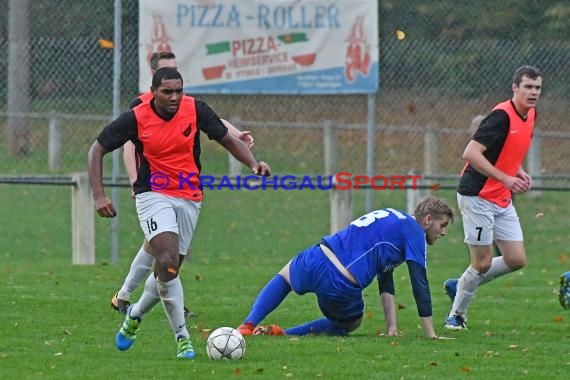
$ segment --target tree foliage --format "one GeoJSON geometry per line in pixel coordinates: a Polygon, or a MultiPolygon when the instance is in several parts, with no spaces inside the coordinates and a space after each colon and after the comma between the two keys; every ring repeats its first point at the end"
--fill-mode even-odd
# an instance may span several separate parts
{"type": "Polygon", "coordinates": [[[392,33],[397,29],[403,30],[410,37],[426,39],[494,39],[516,41],[565,41],[570,33],[570,5],[569,1],[543,0],[504,0],[500,1],[492,0],[434,0],[430,1],[418,0],[380,0],[380,27],[383,33],[392,33]]]}

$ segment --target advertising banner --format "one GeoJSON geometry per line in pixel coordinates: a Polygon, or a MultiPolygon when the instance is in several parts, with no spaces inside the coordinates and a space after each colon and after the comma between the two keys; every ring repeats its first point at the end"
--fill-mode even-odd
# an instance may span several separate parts
{"type": "Polygon", "coordinates": [[[139,0],[139,64],[140,72],[139,87],[141,92],[148,91],[151,83],[149,60],[154,51],[171,51],[175,53],[179,70],[184,77],[184,91],[188,93],[269,94],[301,94],[375,93],[379,86],[378,47],[378,5],[376,0],[231,0],[139,0]]]}

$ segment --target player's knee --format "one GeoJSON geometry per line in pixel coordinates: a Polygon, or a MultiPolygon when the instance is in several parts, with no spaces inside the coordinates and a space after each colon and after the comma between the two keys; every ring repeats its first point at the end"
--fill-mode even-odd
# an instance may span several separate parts
{"type": "Polygon", "coordinates": [[[489,270],[491,266],[491,261],[488,262],[486,261],[482,262],[480,262],[472,263],[472,266],[478,273],[483,274],[489,271],[489,270]]]}
{"type": "Polygon", "coordinates": [[[520,256],[522,257],[518,257],[507,259],[509,260],[505,259],[505,262],[509,268],[513,271],[519,270],[525,266],[527,261],[525,256],[520,256]]]}
{"type": "Polygon", "coordinates": [[[362,322],[362,317],[361,317],[356,320],[342,323],[341,326],[343,328],[349,333],[356,330],[357,329],[361,326],[362,322]]]}
{"type": "Polygon", "coordinates": [[[167,257],[157,260],[157,270],[158,278],[162,281],[166,282],[172,280],[178,276],[179,269],[179,265],[177,260],[173,260],[167,257]]]}

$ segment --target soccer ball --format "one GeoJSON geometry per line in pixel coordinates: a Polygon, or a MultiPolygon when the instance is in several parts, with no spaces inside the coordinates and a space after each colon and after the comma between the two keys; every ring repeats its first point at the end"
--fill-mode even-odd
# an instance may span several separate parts
{"type": "Polygon", "coordinates": [[[246,343],[241,333],[236,329],[229,327],[220,327],[215,330],[208,336],[206,344],[206,349],[208,357],[213,360],[228,359],[240,359],[244,357],[246,349],[246,343]]]}

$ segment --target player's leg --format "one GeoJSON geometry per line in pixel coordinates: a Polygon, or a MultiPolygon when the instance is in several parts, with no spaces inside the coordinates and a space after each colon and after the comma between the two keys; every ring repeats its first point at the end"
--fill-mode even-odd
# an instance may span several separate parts
{"type": "Polygon", "coordinates": [[[318,295],[318,300],[319,306],[325,317],[320,319],[314,320],[304,324],[285,329],[283,334],[288,335],[304,336],[310,334],[336,336],[344,336],[360,327],[363,317],[364,303],[361,292],[357,296],[355,291],[354,295],[356,298],[343,297],[340,299],[336,297],[318,295]]]}
{"type": "Polygon", "coordinates": [[[468,196],[457,194],[459,208],[461,211],[465,238],[465,242],[469,249],[471,261],[469,266],[460,277],[457,283],[457,291],[449,314],[444,324],[445,328],[458,330],[465,329],[466,316],[467,310],[473,299],[480,284],[482,274],[488,271],[491,266],[493,251],[492,243],[493,239],[494,213],[495,213],[493,204],[478,197],[468,196]]]}
{"type": "MultiPolygon", "coordinates": [[[[350,282],[330,261],[317,246],[311,257],[311,272],[307,273],[297,270],[297,266],[292,265],[291,276],[291,284],[294,291],[298,293],[303,293],[308,291],[316,293],[319,307],[325,317],[283,330],[284,335],[306,335],[311,334],[320,335],[343,336],[359,327],[361,323],[364,309],[364,302],[361,288],[350,282]]],[[[276,330],[274,324],[271,330],[276,330]]],[[[273,333],[272,335],[283,335],[273,333]]]]}
{"type": "Polygon", "coordinates": [[[150,270],[154,262],[154,258],[149,252],[150,248],[146,239],[137,253],[131,264],[129,271],[120,289],[111,300],[111,307],[120,313],[125,314],[127,309],[130,304],[130,296],[144,278],[147,277],[150,270]]]}
{"type": "Polygon", "coordinates": [[[526,255],[523,240],[523,234],[519,219],[513,204],[508,207],[503,209],[497,208],[495,219],[494,235],[496,243],[502,254],[502,256],[494,257],[490,268],[483,276],[481,284],[489,282],[503,275],[522,268],[526,265],[526,255]]]}
{"type": "Polygon", "coordinates": [[[193,346],[185,323],[184,302],[184,293],[179,274],[180,265],[181,263],[180,259],[189,251],[191,242],[196,228],[201,207],[201,203],[179,198],[169,198],[174,205],[175,219],[179,233],[178,233],[176,242],[169,242],[168,247],[169,253],[171,248],[175,251],[177,268],[166,268],[166,282],[162,279],[160,270],[157,271],[157,285],[163,306],[171,326],[174,336],[177,341],[177,357],[182,358],[194,358],[195,354],[193,346]],[[174,271],[176,271],[176,277],[174,277],[174,271]]]}
{"type": "Polygon", "coordinates": [[[237,329],[244,335],[251,335],[254,333],[254,329],[265,317],[278,307],[290,292],[291,291],[290,278],[290,261],[282,268],[280,272],[271,279],[260,292],[256,298],[252,306],[248,315],[237,329]]]}

